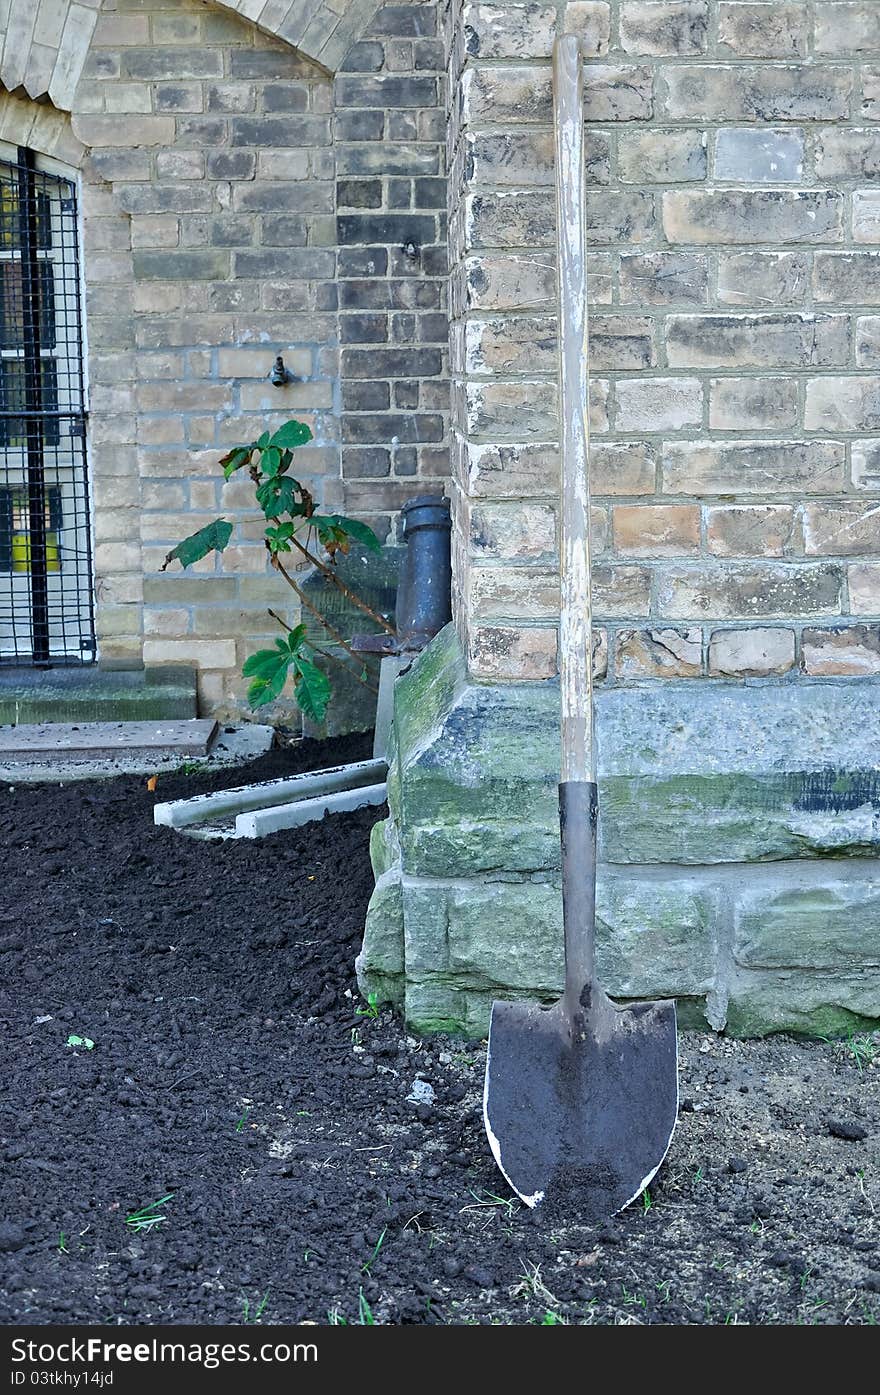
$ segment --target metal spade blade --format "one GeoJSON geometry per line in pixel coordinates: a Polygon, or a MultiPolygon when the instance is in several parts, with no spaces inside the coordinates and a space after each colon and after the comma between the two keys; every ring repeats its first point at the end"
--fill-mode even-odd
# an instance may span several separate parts
{"type": "Polygon", "coordinates": [[[645,1002],[615,1007],[595,980],[592,949],[595,926],[595,786],[584,784],[561,785],[564,911],[566,950],[566,989],[558,1003],[548,1009],[535,1003],[495,1002],[492,1012],[484,1093],[484,1119],[493,1155],[511,1186],[530,1207],[549,1199],[589,1221],[604,1220],[634,1200],[654,1176],[666,1155],[676,1122],[678,1106],[676,1014],[673,1002],[645,1002]]]}

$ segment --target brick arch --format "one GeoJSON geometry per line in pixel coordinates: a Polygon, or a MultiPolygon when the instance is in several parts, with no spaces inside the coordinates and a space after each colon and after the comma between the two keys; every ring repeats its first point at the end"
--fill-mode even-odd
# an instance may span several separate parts
{"type": "Polygon", "coordinates": [[[10,145],[27,147],[39,154],[54,158],[72,169],[80,169],[86,154],[85,147],[72,132],[69,116],[49,103],[37,103],[0,89],[0,140],[10,145]]]}
{"type": "MultiPolygon", "coordinates": [[[[22,91],[34,100],[48,97],[57,108],[68,111],[88,53],[100,10],[69,0],[10,0],[4,33],[0,34],[0,86],[10,93],[22,91]]],[[[336,72],[347,52],[374,15],[383,0],[211,0],[285,42],[329,72],[336,72]]]]}
{"type": "Polygon", "coordinates": [[[331,73],[337,70],[351,47],[366,29],[383,0],[295,0],[241,0],[215,0],[221,7],[234,11],[246,20],[250,20],[266,32],[286,42],[331,73]]]}

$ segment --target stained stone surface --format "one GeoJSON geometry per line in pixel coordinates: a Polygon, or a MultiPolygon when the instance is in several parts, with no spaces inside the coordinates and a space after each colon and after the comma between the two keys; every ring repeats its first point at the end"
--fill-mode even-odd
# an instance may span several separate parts
{"type": "MultiPolygon", "coordinates": [[[[600,859],[597,894],[597,964],[604,987],[619,999],[672,997],[712,1026],[750,1035],[777,1030],[827,1032],[880,1014],[880,684],[838,682],[729,684],[721,680],[710,689],[681,681],[604,691],[597,698],[600,805],[600,859]]],[[[555,683],[490,685],[469,682],[454,629],[450,625],[397,682],[389,784],[390,819],[373,831],[372,854],[377,880],[357,968],[363,990],[403,1005],[413,1028],[484,1034],[494,998],[531,997],[550,1002],[561,990],[563,970],[558,817],[558,687],[555,683]]]]}

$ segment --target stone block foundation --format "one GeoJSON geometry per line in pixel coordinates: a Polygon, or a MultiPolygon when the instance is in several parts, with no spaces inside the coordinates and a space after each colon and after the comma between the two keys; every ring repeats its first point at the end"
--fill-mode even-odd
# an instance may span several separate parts
{"type": "MultiPolygon", "coordinates": [[[[617,999],[677,997],[681,1021],[753,1036],[781,1030],[821,1035],[876,1024],[880,1010],[880,711],[873,681],[800,681],[700,685],[678,682],[605,690],[597,698],[600,804],[600,861],[598,879],[598,963],[604,986],[617,999]]],[[[454,628],[450,625],[397,682],[389,786],[390,818],[374,830],[372,853],[377,880],[357,968],[362,989],[403,1007],[408,1023],[417,1030],[485,1034],[493,998],[535,997],[550,1002],[561,992],[563,967],[557,790],[559,764],[558,683],[481,684],[469,679],[454,628]]]]}

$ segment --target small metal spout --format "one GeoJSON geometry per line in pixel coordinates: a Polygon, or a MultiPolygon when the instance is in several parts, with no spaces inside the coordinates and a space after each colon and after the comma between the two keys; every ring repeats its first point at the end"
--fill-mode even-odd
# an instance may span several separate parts
{"type": "Polygon", "coordinates": [[[293,381],[293,375],[286,369],[282,355],[279,354],[275,360],[269,376],[273,386],[279,387],[293,381]]]}

